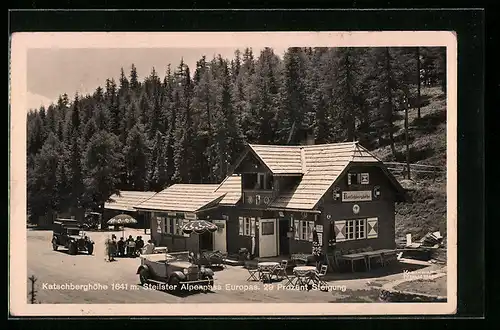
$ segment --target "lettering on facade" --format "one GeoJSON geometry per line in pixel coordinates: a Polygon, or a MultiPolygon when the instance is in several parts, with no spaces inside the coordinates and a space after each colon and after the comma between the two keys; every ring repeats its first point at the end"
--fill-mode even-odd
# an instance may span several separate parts
{"type": "Polygon", "coordinates": [[[343,191],[342,194],[342,202],[350,202],[367,201],[371,201],[372,199],[372,191],[343,191]]]}

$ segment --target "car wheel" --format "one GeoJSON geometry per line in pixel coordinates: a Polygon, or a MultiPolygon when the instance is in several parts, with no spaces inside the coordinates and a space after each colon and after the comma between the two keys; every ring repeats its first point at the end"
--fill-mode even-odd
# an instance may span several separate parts
{"type": "Polygon", "coordinates": [[[207,276],[204,278],[208,280],[208,286],[207,284],[208,288],[207,291],[209,291],[213,288],[214,282],[214,281],[212,276],[207,276]]]}
{"type": "Polygon", "coordinates": [[[52,246],[54,251],[57,251],[58,247],[58,246],[55,240],[52,241],[52,246]]]}
{"type": "Polygon", "coordinates": [[[72,255],[76,255],[77,253],[77,247],[75,243],[70,243],[69,246],[68,251],[69,249],[69,254],[72,255]]]}
{"type": "Polygon", "coordinates": [[[148,282],[149,276],[149,272],[145,269],[141,269],[139,273],[140,284],[141,283],[143,285],[148,282]]]}
{"type": "Polygon", "coordinates": [[[168,283],[170,288],[171,287],[174,290],[172,291],[179,292],[181,288],[181,287],[179,279],[175,276],[173,276],[169,279],[168,283]]]}
{"type": "Polygon", "coordinates": [[[93,250],[94,248],[93,244],[88,244],[87,249],[89,255],[92,255],[93,254],[93,250]]]}

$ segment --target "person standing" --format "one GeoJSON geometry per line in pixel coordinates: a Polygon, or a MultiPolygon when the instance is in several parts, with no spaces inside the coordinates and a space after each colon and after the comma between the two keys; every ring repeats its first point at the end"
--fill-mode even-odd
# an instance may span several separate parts
{"type": "Polygon", "coordinates": [[[109,258],[110,254],[109,250],[110,251],[111,240],[108,235],[105,241],[105,261],[110,261],[109,258]]]}
{"type": "Polygon", "coordinates": [[[123,257],[125,256],[125,242],[123,237],[122,236],[118,242],[117,241],[118,252],[118,256],[123,257]]]}
{"type": "Polygon", "coordinates": [[[152,240],[150,239],[144,247],[143,250],[143,254],[152,254],[154,250],[155,246],[152,240]]]}
{"type": "Polygon", "coordinates": [[[142,249],[144,246],[144,241],[143,241],[141,236],[137,236],[135,243],[136,243],[136,254],[140,254],[142,250],[142,249]]]}
{"type": "Polygon", "coordinates": [[[114,261],[116,260],[115,257],[117,251],[117,247],[116,236],[113,234],[111,238],[111,240],[109,244],[109,261],[114,261]]]}

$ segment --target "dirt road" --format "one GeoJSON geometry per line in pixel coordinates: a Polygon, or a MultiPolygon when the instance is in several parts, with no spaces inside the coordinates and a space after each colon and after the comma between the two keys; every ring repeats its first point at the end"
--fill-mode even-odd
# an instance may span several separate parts
{"type": "MultiPolygon", "coordinates": [[[[37,279],[35,285],[37,301],[41,303],[189,303],[286,302],[321,302],[376,301],[378,294],[376,288],[368,286],[369,279],[336,280],[330,283],[332,291],[324,292],[318,290],[304,291],[286,289],[281,283],[275,283],[271,285],[246,281],[248,274],[247,270],[238,266],[228,266],[226,269],[214,272],[216,285],[212,292],[204,293],[193,293],[182,297],[169,293],[140,287],[136,271],[140,261],[139,258],[132,259],[126,258],[113,262],[106,262],[104,256],[104,239],[111,233],[88,233],[96,243],[93,255],[80,254],[75,256],[70,255],[62,248],[54,252],[51,245],[52,231],[28,230],[28,276],[34,275],[37,279]]],[[[141,235],[145,236],[142,232],[130,229],[125,232],[126,237],[130,234],[134,236],[141,235]]],[[[27,279],[28,293],[31,289],[30,283],[27,279]]]]}

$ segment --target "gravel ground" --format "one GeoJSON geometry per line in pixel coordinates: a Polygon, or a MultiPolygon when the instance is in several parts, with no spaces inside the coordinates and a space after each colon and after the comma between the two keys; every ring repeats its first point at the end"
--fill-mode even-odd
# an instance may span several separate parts
{"type": "Polygon", "coordinates": [[[439,296],[447,296],[447,280],[445,275],[434,280],[423,280],[423,279],[405,282],[398,285],[394,287],[395,290],[411,292],[420,293],[439,296]]]}
{"type": "MultiPolygon", "coordinates": [[[[239,266],[229,266],[223,270],[215,271],[215,280],[216,286],[212,292],[204,293],[196,293],[180,296],[165,292],[140,287],[136,271],[140,262],[138,258],[130,258],[119,259],[115,262],[106,262],[104,254],[104,239],[112,233],[90,232],[89,235],[96,243],[93,255],[82,254],[71,256],[62,248],[53,252],[51,245],[52,231],[34,230],[27,230],[28,258],[28,276],[34,275],[37,279],[35,283],[36,299],[38,303],[218,303],[283,302],[294,303],[315,302],[319,303],[332,302],[365,302],[376,301],[378,286],[369,286],[372,281],[385,281],[402,277],[400,273],[382,277],[370,278],[365,273],[361,279],[355,274],[349,277],[344,276],[329,282],[331,292],[325,292],[317,290],[304,291],[286,289],[280,282],[271,285],[246,281],[248,274],[247,270],[239,266]],[[78,284],[82,287],[75,288],[78,284]]],[[[127,229],[125,235],[141,236],[146,237],[142,231],[127,229]]],[[[31,289],[31,282],[27,280],[28,293],[31,289]]]]}

